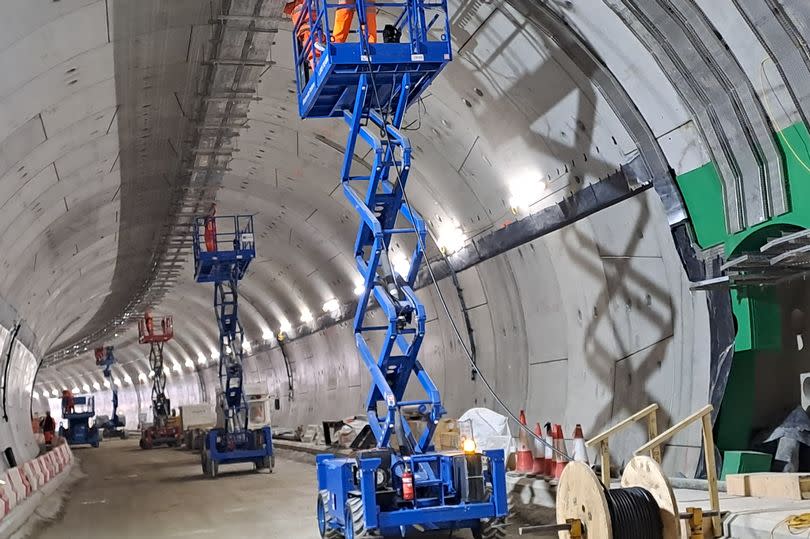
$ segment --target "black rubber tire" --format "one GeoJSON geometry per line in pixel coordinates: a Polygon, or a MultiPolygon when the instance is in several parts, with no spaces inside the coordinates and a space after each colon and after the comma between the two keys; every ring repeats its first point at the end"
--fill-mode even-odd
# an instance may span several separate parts
{"type": "Polygon", "coordinates": [[[209,478],[214,479],[216,479],[218,474],[218,462],[212,459],[208,459],[208,472],[209,478]]]}
{"type": "Polygon", "coordinates": [[[362,538],[367,536],[365,526],[364,518],[363,514],[364,510],[364,505],[361,497],[349,497],[345,504],[344,515],[346,521],[345,526],[352,526],[353,538],[362,538]]]}
{"type": "Polygon", "coordinates": [[[505,523],[505,519],[501,518],[493,518],[489,519],[481,519],[479,527],[472,530],[474,539],[504,539],[506,536],[505,523]]]}
{"type": "Polygon", "coordinates": [[[201,456],[201,464],[203,475],[208,475],[208,458],[207,451],[204,449],[200,452],[201,456]]]}
{"type": "Polygon", "coordinates": [[[326,507],[328,507],[329,501],[329,492],[326,490],[320,490],[318,496],[318,504],[324,508],[325,522],[325,529],[324,533],[320,533],[320,528],[319,533],[323,539],[345,539],[344,535],[340,529],[335,528],[328,526],[330,519],[326,507]]]}
{"type": "MultiPolygon", "coordinates": [[[[478,528],[472,529],[474,539],[504,539],[506,536],[506,527],[508,520],[512,513],[511,505],[507,499],[508,509],[508,514],[506,518],[493,518],[481,519],[478,528]]],[[[488,500],[492,494],[492,489],[491,485],[486,485],[485,498],[488,500]]]]}

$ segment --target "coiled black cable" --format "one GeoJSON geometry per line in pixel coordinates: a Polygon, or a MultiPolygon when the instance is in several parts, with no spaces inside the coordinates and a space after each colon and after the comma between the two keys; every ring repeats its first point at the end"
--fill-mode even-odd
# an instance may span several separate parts
{"type": "Polygon", "coordinates": [[[650,492],[640,487],[617,489],[605,489],[606,497],[612,524],[613,538],[618,539],[663,539],[663,527],[658,505],[650,492]]]}

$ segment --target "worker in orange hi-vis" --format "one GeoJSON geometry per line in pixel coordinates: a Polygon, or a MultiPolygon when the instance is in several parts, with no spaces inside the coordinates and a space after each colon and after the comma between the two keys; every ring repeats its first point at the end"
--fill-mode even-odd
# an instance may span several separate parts
{"type": "MultiPolygon", "coordinates": [[[[332,32],[332,40],[336,43],[345,43],[347,40],[355,11],[355,7],[348,7],[336,9],[334,26],[332,32]]],[[[377,37],[376,8],[374,2],[366,0],[366,21],[367,29],[366,33],[369,43],[377,43],[377,37]]],[[[340,4],[354,6],[356,4],[355,0],[340,0],[340,4]]]]}
{"type": "MultiPolygon", "coordinates": [[[[307,12],[303,0],[289,0],[285,6],[284,13],[291,17],[294,27],[298,26],[296,37],[300,48],[306,48],[307,56],[310,71],[314,71],[315,66],[314,58],[320,57],[320,53],[324,50],[322,37],[309,42],[312,31],[312,26],[315,22],[317,14],[311,11],[307,12]]],[[[307,72],[307,81],[309,76],[307,72]]]]}
{"type": "Polygon", "coordinates": [[[75,404],[74,397],[71,391],[65,388],[62,393],[62,406],[63,414],[73,413],[75,410],[75,404]]]}
{"type": "Polygon", "coordinates": [[[205,218],[204,225],[204,239],[207,252],[217,252],[216,237],[217,234],[216,229],[216,221],[215,217],[216,211],[216,204],[212,203],[211,207],[208,214],[205,218]]]}
{"type": "Polygon", "coordinates": [[[149,336],[153,335],[154,327],[153,318],[151,312],[147,310],[144,315],[146,331],[149,336]]]}

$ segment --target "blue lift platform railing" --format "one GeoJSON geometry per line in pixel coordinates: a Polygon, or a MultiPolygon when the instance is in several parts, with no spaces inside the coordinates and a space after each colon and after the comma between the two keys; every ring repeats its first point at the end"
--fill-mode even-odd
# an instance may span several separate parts
{"type": "Polygon", "coordinates": [[[436,452],[432,441],[435,427],[445,412],[436,386],[417,358],[425,333],[426,311],[412,288],[424,256],[426,222],[410,207],[404,194],[411,167],[411,146],[401,127],[408,106],[416,101],[452,58],[447,2],[418,0],[375,2],[385,23],[381,41],[366,35],[368,3],[364,0],[337,1],[305,0],[294,17],[293,43],[299,112],[302,118],[343,118],[350,128],[340,177],[345,195],[359,215],[360,225],[354,246],[355,262],[364,282],[353,324],[360,357],[371,374],[372,384],[366,403],[369,425],[376,439],[376,448],[360,452],[355,459],[321,455],[316,458],[319,489],[317,516],[321,537],[352,539],[369,533],[386,536],[403,536],[408,530],[471,529],[476,537],[503,538],[507,511],[504,452],[500,450],[436,452]],[[353,41],[340,43],[332,38],[330,22],[348,7],[354,10],[360,29],[352,33],[353,41]],[[411,246],[408,270],[402,276],[393,269],[388,250],[396,236],[398,244],[411,246]],[[353,176],[352,165],[358,141],[372,148],[371,172],[353,176]],[[373,300],[386,316],[386,325],[370,325],[366,319],[373,300]],[[411,376],[416,378],[425,396],[420,400],[404,400],[411,376]],[[406,417],[419,419],[414,429],[406,417]]]}
{"type": "Polygon", "coordinates": [[[99,446],[100,438],[98,429],[95,423],[91,425],[90,421],[95,415],[94,396],[81,395],[73,397],[73,402],[74,408],[70,410],[63,409],[62,418],[68,422],[67,428],[61,425],[59,435],[65,438],[68,444],[72,446],[79,445],[90,445],[97,448],[99,446]]]}
{"type": "Polygon", "coordinates": [[[244,383],[243,364],[244,346],[244,332],[238,316],[238,283],[245,275],[250,263],[256,255],[252,215],[220,216],[210,215],[196,218],[193,244],[195,261],[195,281],[202,283],[214,282],[214,306],[219,333],[219,361],[218,370],[221,392],[218,397],[223,425],[211,430],[206,436],[201,456],[202,472],[212,478],[217,477],[219,464],[252,462],[256,470],[268,469],[271,473],[274,461],[271,428],[267,427],[255,430],[248,429],[248,406],[243,388],[244,383]]]}
{"type": "Polygon", "coordinates": [[[101,426],[104,438],[116,436],[127,439],[127,432],[125,426],[125,420],[118,415],[118,388],[114,380],[112,373],[112,365],[116,363],[113,346],[102,347],[96,348],[94,352],[97,366],[103,367],[103,374],[111,389],[112,403],[112,413],[108,420],[101,426]]]}

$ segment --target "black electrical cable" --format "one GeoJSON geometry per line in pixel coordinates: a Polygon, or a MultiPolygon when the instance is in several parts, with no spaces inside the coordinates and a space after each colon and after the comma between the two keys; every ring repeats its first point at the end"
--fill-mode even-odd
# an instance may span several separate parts
{"type": "MultiPolygon", "coordinates": [[[[519,418],[506,404],[478,367],[461,335],[457,325],[451,314],[441,289],[429,262],[425,265],[444,311],[458,341],[471,367],[475,371],[486,388],[496,401],[513,421],[532,438],[550,450],[555,454],[567,461],[573,460],[566,452],[560,451],[550,444],[541,436],[537,436],[529,426],[522,424],[519,418]]],[[[383,123],[383,133],[390,148],[391,144],[390,135],[384,127],[388,123],[388,108],[382,107],[377,87],[368,40],[363,25],[360,26],[360,41],[366,56],[369,70],[369,77],[377,105],[377,109],[381,111],[383,123]]],[[[403,194],[404,202],[409,211],[413,214],[415,213],[410,203],[401,178],[401,173],[394,156],[394,165],[397,183],[403,194]]],[[[417,241],[423,252],[427,254],[426,246],[419,234],[416,234],[417,241]]],[[[438,242],[428,227],[428,233],[438,248],[438,242]]],[[[386,244],[385,249],[387,257],[388,246],[386,244]]]]}
{"type": "Polygon", "coordinates": [[[612,525],[612,534],[615,539],[663,539],[663,526],[658,505],[650,492],[640,487],[631,487],[618,489],[606,489],[605,493],[612,525]]]}

